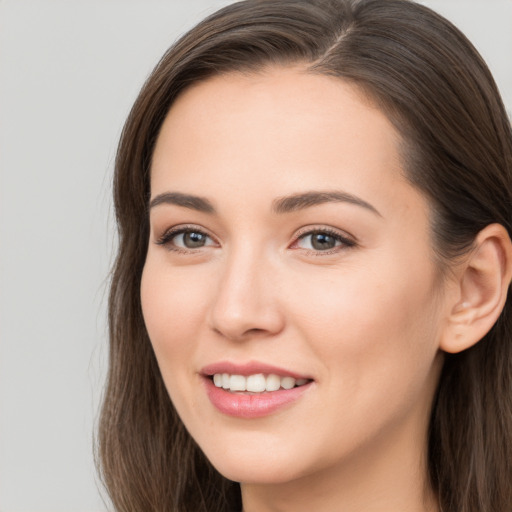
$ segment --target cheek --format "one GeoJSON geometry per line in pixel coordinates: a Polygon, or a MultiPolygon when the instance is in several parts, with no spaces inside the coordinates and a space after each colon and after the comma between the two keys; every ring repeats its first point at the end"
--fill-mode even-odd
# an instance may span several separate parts
{"type": "Polygon", "coordinates": [[[376,390],[382,387],[408,386],[416,381],[419,387],[426,378],[437,350],[438,329],[437,304],[434,293],[434,277],[430,262],[408,262],[408,266],[384,257],[373,265],[366,265],[341,272],[334,271],[331,279],[302,281],[303,287],[290,293],[290,297],[307,297],[307,301],[294,299],[293,307],[318,359],[329,362],[329,378],[338,381],[342,379],[346,388],[352,392],[376,390]]]}
{"type": "MultiPolygon", "coordinates": [[[[296,300],[295,305],[302,332],[306,335],[313,360],[322,361],[322,386],[327,398],[326,403],[332,404],[334,417],[343,419],[343,436],[339,435],[340,427],[339,421],[325,421],[322,436],[331,439],[333,457],[359,442],[362,437],[368,437],[390,426],[401,424],[405,417],[427,417],[431,398],[438,377],[436,361],[436,332],[438,323],[434,319],[436,308],[428,272],[417,278],[412,273],[398,278],[384,271],[384,265],[380,272],[372,271],[360,273],[355,269],[337,283],[327,287],[306,286],[299,292],[304,297],[308,297],[307,304],[296,300]]],[[[297,289],[291,296],[296,297],[299,293],[297,289]]]]}
{"type": "Polygon", "coordinates": [[[197,340],[204,308],[207,301],[204,288],[201,284],[201,279],[191,279],[178,269],[169,270],[168,265],[162,264],[155,258],[148,257],[142,276],[141,285],[141,300],[143,316],[150,339],[165,380],[170,380],[188,370],[191,363],[191,354],[195,348],[194,340],[197,340]]]}
{"type": "Polygon", "coordinates": [[[184,270],[176,267],[171,268],[164,258],[148,255],[141,279],[141,301],[144,320],[165,386],[178,413],[182,418],[189,418],[190,412],[196,409],[197,395],[193,392],[196,381],[196,369],[194,363],[198,349],[205,308],[208,302],[204,280],[200,276],[187,274],[184,270]]]}

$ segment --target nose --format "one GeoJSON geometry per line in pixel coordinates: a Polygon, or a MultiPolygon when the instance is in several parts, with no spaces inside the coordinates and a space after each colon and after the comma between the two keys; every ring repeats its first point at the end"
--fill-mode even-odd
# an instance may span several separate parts
{"type": "Polygon", "coordinates": [[[217,293],[211,307],[210,318],[211,327],[217,333],[230,340],[241,341],[257,337],[271,337],[281,332],[285,324],[284,312],[280,306],[278,293],[277,272],[262,255],[246,247],[226,258],[220,270],[217,293]]]}

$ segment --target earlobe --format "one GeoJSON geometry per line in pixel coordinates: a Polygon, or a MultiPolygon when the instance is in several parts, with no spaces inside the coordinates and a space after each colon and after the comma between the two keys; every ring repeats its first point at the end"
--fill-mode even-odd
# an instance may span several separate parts
{"type": "Polygon", "coordinates": [[[488,333],[499,317],[505,304],[512,275],[512,243],[506,230],[501,224],[491,224],[482,230],[476,237],[474,247],[469,254],[457,273],[458,277],[457,284],[459,291],[456,302],[451,308],[446,326],[442,335],[440,348],[446,352],[455,353],[465,350],[478,342],[488,333]]]}

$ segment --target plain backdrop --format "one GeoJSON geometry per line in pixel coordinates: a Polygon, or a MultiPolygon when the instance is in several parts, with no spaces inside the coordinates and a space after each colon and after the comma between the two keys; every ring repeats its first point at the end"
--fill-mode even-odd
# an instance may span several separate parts
{"type": "MultiPolygon", "coordinates": [[[[164,51],[181,34],[206,15],[231,2],[227,0],[0,0],[0,433],[0,512],[102,512],[107,510],[99,493],[92,455],[93,431],[107,360],[105,319],[108,276],[115,246],[115,232],[110,195],[113,160],[122,125],[141,84],[164,51]]],[[[432,0],[424,1],[456,23],[474,43],[491,67],[508,107],[512,112],[512,0],[432,0]]]]}

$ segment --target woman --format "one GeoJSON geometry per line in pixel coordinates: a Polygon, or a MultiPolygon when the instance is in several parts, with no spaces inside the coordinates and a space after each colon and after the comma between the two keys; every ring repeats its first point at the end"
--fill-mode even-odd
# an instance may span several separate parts
{"type": "Polygon", "coordinates": [[[512,132],[497,89],[485,64],[465,37],[447,21],[426,8],[406,0],[284,0],[276,2],[248,0],[224,8],[195,27],[167,52],[144,86],[127,121],[118,151],[114,193],[120,240],[110,296],[110,369],[100,426],[101,473],[117,511],[326,510],[484,512],[508,510],[512,503],[512,318],[507,293],[512,275],[512,132]]]}

